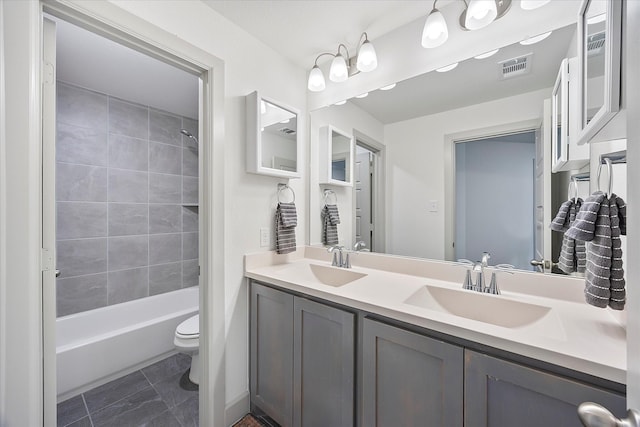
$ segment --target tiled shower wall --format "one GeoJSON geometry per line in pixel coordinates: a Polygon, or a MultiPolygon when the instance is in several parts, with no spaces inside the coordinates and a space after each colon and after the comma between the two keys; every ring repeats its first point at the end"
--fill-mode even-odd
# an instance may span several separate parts
{"type": "Polygon", "coordinates": [[[179,133],[182,127],[198,136],[197,121],[59,82],[57,88],[57,137],[56,142],[57,268],[62,272],[57,281],[57,315],[62,316],[198,285],[198,153],[194,143],[179,133]]]}

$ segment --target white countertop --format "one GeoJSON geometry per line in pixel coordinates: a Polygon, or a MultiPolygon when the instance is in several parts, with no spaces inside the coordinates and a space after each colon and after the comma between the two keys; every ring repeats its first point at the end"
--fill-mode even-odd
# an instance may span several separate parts
{"type": "MultiPolygon", "coordinates": [[[[624,384],[626,383],[626,334],[621,315],[609,309],[599,309],[586,304],[582,292],[584,283],[581,279],[535,273],[519,272],[513,274],[497,273],[501,295],[491,295],[462,290],[465,268],[452,263],[367,253],[351,254],[352,267],[349,271],[364,276],[342,286],[325,285],[310,274],[309,264],[331,267],[330,256],[323,248],[305,247],[291,254],[277,255],[273,252],[264,252],[245,256],[245,276],[257,280],[326,300],[493,347],[624,384]],[[458,316],[444,310],[429,309],[407,303],[427,285],[436,288],[453,289],[471,293],[481,298],[494,298],[493,302],[504,303],[513,301],[551,309],[538,320],[522,326],[506,327],[458,316]]],[[[491,273],[486,276],[487,285],[491,273]]]]}

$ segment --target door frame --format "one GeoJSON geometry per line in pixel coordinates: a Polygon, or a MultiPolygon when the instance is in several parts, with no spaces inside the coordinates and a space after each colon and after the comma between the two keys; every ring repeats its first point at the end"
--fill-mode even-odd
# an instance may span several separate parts
{"type": "MultiPolygon", "coordinates": [[[[108,2],[84,2],[80,4],[68,2],[43,0],[40,4],[38,20],[41,24],[45,12],[196,75],[200,77],[199,114],[200,151],[199,160],[200,237],[199,241],[200,273],[200,351],[202,362],[200,390],[200,425],[223,425],[225,421],[225,410],[224,277],[224,188],[223,184],[224,172],[223,146],[224,138],[224,62],[205,51],[180,39],[160,28],[108,2]]],[[[55,402],[50,401],[55,394],[55,372],[50,372],[51,359],[55,360],[55,340],[44,331],[40,332],[43,341],[42,356],[45,366],[42,375],[43,425],[55,425],[55,402]]],[[[33,42],[39,46],[32,53],[35,66],[42,75],[40,60],[42,37],[42,23],[33,42]]],[[[44,318],[56,302],[49,300],[42,302],[42,323],[52,320],[44,318]]],[[[52,136],[43,136],[43,145],[52,140],[52,136]]],[[[43,160],[43,146],[39,147],[38,157],[43,160]]],[[[46,112],[41,110],[39,121],[45,120],[46,112]]],[[[42,181],[41,171],[32,171],[42,181]]],[[[42,96],[38,97],[42,108],[42,96]]]]}
{"type": "MultiPolygon", "coordinates": [[[[372,205],[374,208],[371,213],[374,220],[373,242],[375,242],[375,252],[386,253],[386,209],[385,196],[386,190],[385,145],[379,142],[354,128],[353,133],[356,145],[359,145],[374,153],[373,167],[374,173],[372,197],[372,205]]],[[[355,245],[356,190],[354,184],[352,190],[352,199],[354,202],[352,205],[352,236],[355,245]]],[[[352,166],[355,167],[355,153],[352,166]]],[[[373,251],[373,248],[368,248],[373,251]]]]}
{"type": "Polygon", "coordinates": [[[522,121],[453,133],[444,135],[444,218],[445,224],[444,253],[446,261],[455,261],[455,250],[454,246],[455,238],[455,217],[456,207],[455,200],[456,196],[455,191],[456,186],[455,177],[455,144],[472,140],[481,139],[508,134],[532,131],[540,126],[540,119],[533,119],[522,121]]]}

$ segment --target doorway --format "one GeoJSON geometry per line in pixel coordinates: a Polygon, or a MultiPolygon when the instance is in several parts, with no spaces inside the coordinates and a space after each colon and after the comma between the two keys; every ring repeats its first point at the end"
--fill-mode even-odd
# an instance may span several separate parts
{"type": "Polygon", "coordinates": [[[510,264],[519,269],[531,270],[530,262],[534,254],[534,188],[535,130],[510,134],[455,142],[455,259],[477,260],[483,252],[489,252],[491,256],[491,264],[510,264]]]}
{"type": "Polygon", "coordinates": [[[384,196],[382,170],[384,150],[382,145],[355,131],[356,139],[354,166],[354,202],[353,239],[354,243],[362,241],[365,245],[365,249],[374,252],[384,252],[384,196]]]}

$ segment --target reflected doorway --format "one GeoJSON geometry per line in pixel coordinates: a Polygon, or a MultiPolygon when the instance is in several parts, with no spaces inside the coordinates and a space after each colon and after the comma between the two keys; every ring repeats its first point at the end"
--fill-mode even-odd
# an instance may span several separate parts
{"type": "Polygon", "coordinates": [[[356,144],[354,164],[354,195],[355,199],[354,214],[354,242],[364,241],[366,250],[378,252],[384,252],[384,241],[380,236],[383,231],[376,228],[382,223],[380,212],[383,198],[381,192],[380,178],[381,150],[364,141],[360,137],[356,137],[356,144]]]}

